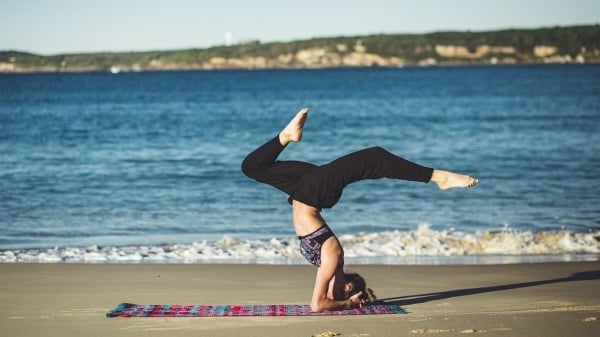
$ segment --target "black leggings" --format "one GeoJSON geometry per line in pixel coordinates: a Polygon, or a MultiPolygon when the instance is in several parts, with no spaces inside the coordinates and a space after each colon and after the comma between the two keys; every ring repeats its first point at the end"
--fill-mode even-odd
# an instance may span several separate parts
{"type": "Polygon", "coordinates": [[[343,188],[349,184],[360,180],[388,178],[424,182],[429,182],[433,172],[432,168],[425,167],[396,156],[380,147],[373,147],[348,154],[322,166],[317,166],[313,164],[299,161],[280,161],[276,159],[285,147],[280,142],[277,136],[250,153],[244,160],[242,164],[242,170],[244,174],[251,178],[274,187],[289,195],[289,201],[296,200],[319,209],[333,207],[342,195],[343,188]]]}

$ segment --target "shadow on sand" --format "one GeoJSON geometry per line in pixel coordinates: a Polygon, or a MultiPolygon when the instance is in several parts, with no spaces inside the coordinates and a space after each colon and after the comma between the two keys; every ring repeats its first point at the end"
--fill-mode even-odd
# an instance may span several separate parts
{"type": "Polygon", "coordinates": [[[557,283],[579,281],[600,280],[600,270],[597,271],[591,271],[576,273],[568,277],[546,280],[500,285],[475,288],[452,290],[440,292],[405,296],[382,299],[378,301],[389,304],[393,304],[402,306],[407,305],[417,304],[457,297],[484,293],[522,288],[557,283]]]}

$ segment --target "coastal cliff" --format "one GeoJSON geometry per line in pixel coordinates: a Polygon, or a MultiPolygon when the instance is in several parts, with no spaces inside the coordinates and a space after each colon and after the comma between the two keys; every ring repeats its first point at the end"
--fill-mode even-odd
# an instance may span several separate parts
{"type": "Polygon", "coordinates": [[[354,37],[335,37],[280,43],[261,43],[257,41],[230,46],[219,46],[208,48],[171,51],[71,54],[45,56],[13,51],[0,52],[0,73],[108,71],[115,73],[129,71],[240,69],[312,68],[335,67],[391,67],[484,64],[561,63],[600,63],[600,25],[588,26],[561,27],[524,30],[505,30],[489,32],[444,32],[425,34],[374,35],[354,37]]]}

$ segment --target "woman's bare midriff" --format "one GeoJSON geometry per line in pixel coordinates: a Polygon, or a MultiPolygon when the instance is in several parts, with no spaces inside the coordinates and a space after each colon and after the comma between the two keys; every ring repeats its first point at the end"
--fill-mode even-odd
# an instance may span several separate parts
{"type": "Polygon", "coordinates": [[[293,200],[292,205],[292,219],[295,231],[298,236],[305,236],[310,234],[314,232],[324,225],[325,223],[324,219],[322,218],[318,209],[295,200],[293,200]]]}

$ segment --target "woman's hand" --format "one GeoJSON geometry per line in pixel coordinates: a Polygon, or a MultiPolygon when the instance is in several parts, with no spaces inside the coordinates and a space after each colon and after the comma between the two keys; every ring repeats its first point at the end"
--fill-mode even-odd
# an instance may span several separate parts
{"type": "Polygon", "coordinates": [[[349,309],[359,308],[363,306],[362,305],[366,303],[364,299],[361,298],[362,294],[363,294],[362,291],[355,294],[348,299],[348,305],[349,309]]]}

